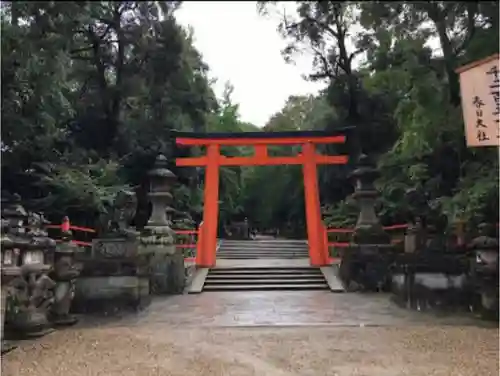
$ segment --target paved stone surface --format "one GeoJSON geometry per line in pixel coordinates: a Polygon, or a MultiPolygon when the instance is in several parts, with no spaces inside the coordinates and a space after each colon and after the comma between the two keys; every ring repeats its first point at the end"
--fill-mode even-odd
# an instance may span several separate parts
{"type": "Polygon", "coordinates": [[[4,357],[2,364],[2,376],[24,376],[29,375],[52,376],[94,375],[111,376],[205,375],[238,376],[252,375],[261,376],[299,375],[312,376],[334,375],[339,376],[429,376],[433,375],[474,376],[498,375],[498,328],[477,327],[478,322],[462,317],[438,317],[404,310],[393,306],[384,295],[335,294],[327,291],[301,292],[278,292],[204,293],[200,295],[187,295],[158,299],[144,312],[108,322],[101,320],[84,323],[79,327],[57,332],[34,342],[26,343],[4,357]]]}
{"type": "Polygon", "coordinates": [[[137,315],[124,317],[114,321],[113,325],[145,325],[153,322],[176,326],[259,326],[316,325],[339,326],[394,326],[436,323],[444,325],[477,325],[476,321],[468,317],[446,316],[439,316],[402,309],[392,303],[386,294],[357,294],[347,293],[337,294],[327,291],[246,291],[244,292],[207,292],[197,295],[179,295],[155,300],[150,307],[137,315]]]}

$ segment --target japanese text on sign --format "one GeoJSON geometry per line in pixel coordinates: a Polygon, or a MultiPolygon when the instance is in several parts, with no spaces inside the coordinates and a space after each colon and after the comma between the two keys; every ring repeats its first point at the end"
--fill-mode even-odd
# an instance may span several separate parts
{"type": "Polygon", "coordinates": [[[473,103],[476,109],[476,127],[477,131],[476,135],[478,141],[481,142],[489,140],[488,136],[486,135],[485,128],[487,128],[483,121],[483,112],[482,108],[485,104],[478,96],[474,96],[473,103]]]}
{"type": "Polygon", "coordinates": [[[485,74],[492,77],[492,79],[489,86],[490,90],[490,94],[493,99],[494,103],[494,108],[493,115],[495,118],[495,120],[497,127],[500,122],[500,80],[498,75],[499,71],[498,68],[498,64],[494,63],[491,67],[485,74]]]}
{"type": "Polygon", "coordinates": [[[461,95],[467,145],[471,147],[494,146],[498,146],[500,139],[500,87],[498,54],[481,61],[470,64],[456,71],[460,74],[461,95]]]}

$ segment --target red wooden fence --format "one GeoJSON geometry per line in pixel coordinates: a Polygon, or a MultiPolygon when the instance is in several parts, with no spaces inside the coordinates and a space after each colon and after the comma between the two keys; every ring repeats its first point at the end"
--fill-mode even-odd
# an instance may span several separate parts
{"type": "MultiPolygon", "coordinates": [[[[344,235],[353,233],[355,229],[339,228],[327,228],[324,225],[321,231],[323,239],[324,250],[327,254],[323,256],[327,259],[329,263],[337,263],[340,261],[340,257],[330,257],[330,248],[333,247],[340,248],[344,248],[349,247],[350,243],[349,241],[330,241],[329,234],[340,234],[344,235]]],[[[395,225],[387,226],[383,227],[385,231],[406,230],[408,226],[407,224],[397,224],[395,225]]],[[[392,239],[392,244],[398,244],[404,241],[404,237],[392,239]]]]}
{"type": "MultiPolygon", "coordinates": [[[[181,239],[185,239],[186,234],[190,243],[186,243],[176,244],[177,248],[189,249],[196,250],[197,243],[197,239],[199,234],[199,229],[195,229],[187,230],[173,230],[178,235],[183,236],[181,239]]],[[[50,229],[59,229],[62,231],[67,231],[69,230],[78,232],[82,232],[91,234],[95,234],[97,230],[90,228],[84,227],[71,225],[69,219],[65,217],[62,224],[58,225],[50,224],[45,226],[46,228],[50,229]]],[[[75,240],[71,240],[72,243],[83,247],[91,247],[93,243],[83,241],[75,240]]],[[[194,261],[195,257],[191,256],[184,259],[190,262],[194,261]]],[[[56,238],[56,242],[61,242],[62,240],[56,238]]]]}
{"type": "MultiPolygon", "coordinates": [[[[203,227],[202,225],[197,229],[185,229],[173,230],[178,235],[180,235],[181,243],[176,245],[177,248],[190,249],[194,251],[192,256],[185,258],[185,261],[192,262],[195,260],[197,246],[200,246],[201,241],[200,237],[203,227]],[[189,243],[185,243],[186,237],[189,243]]],[[[323,240],[327,254],[325,256],[330,263],[338,262],[341,257],[330,257],[329,249],[332,247],[345,248],[349,246],[351,242],[341,241],[337,241],[329,242],[329,234],[351,234],[355,229],[329,228],[322,226],[322,232],[323,240]]],[[[97,233],[95,229],[71,225],[68,218],[65,217],[62,224],[58,225],[48,225],[45,227],[54,229],[58,228],[62,230],[71,230],[93,234],[97,233]]],[[[396,224],[394,225],[382,227],[386,231],[406,230],[409,224],[396,224]]],[[[72,240],[73,243],[79,245],[79,246],[90,247],[93,243],[82,241],[72,240]]],[[[399,244],[404,241],[403,237],[392,239],[392,244],[399,244]]],[[[496,226],[498,229],[499,225],[497,222],[496,226]]],[[[62,240],[55,240],[59,242],[62,240]]]]}

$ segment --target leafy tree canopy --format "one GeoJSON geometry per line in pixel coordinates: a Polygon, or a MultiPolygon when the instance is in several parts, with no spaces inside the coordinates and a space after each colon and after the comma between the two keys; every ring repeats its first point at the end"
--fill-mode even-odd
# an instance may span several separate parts
{"type": "MultiPolygon", "coordinates": [[[[176,10],[183,4],[174,1],[42,2],[15,1],[1,4],[2,50],[2,181],[4,190],[20,193],[34,209],[43,210],[55,221],[67,214],[77,223],[93,225],[99,213],[105,210],[116,191],[125,187],[136,189],[139,201],[138,223],[143,223],[148,213],[146,175],[158,151],[166,154],[179,181],[175,193],[175,207],[199,219],[202,208],[203,171],[199,169],[177,169],[173,162],[176,157],[203,152],[176,148],[171,137],[171,130],[236,132],[259,131],[254,125],[241,121],[229,82],[221,99],[212,90],[208,68],[193,44],[193,31],[182,29],[176,21],[176,10]]],[[[498,2],[335,2],[295,2],[296,12],[291,15],[284,13],[276,29],[289,42],[282,55],[290,62],[304,50],[315,58],[308,79],[324,81],[325,89],[317,95],[291,96],[282,109],[272,116],[262,130],[268,132],[291,130],[330,130],[351,125],[347,147],[323,147],[325,153],[350,153],[352,162],[361,151],[375,157],[382,175],[377,183],[381,193],[379,213],[386,224],[406,221],[406,213],[412,203],[405,200],[406,189],[420,186],[451,220],[498,222],[498,153],[492,148],[469,149],[465,147],[458,75],[454,71],[459,66],[498,52],[499,38],[498,2]]],[[[297,235],[304,232],[304,196],[301,168],[296,166],[222,168],[220,188],[221,225],[246,217],[261,227],[279,227],[297,235]]],[[[334,226],[352,226],[358,212],[349,198],[353,186],[348,178],[353,162],[346,166],[320,166],[319,181],[325,220],[334,226]]],[[[281,9],[281,2],[259,2],[260,13],[281,9]]],[[[223,148],[225,155],[252,155],[251,148],[223,148]]],[[[272,147],[271,154],[296,154],[297,148],[272,147]]]]}

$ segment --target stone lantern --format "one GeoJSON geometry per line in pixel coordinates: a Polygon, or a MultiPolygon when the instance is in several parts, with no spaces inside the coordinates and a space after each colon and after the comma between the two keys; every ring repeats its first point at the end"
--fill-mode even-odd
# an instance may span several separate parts
{"type": "Polygon", "coordinates": [[[384,230],[375,212],[375,204],[378,193],[374,186],[374,181],[380,174],[368,157],[362,153],[358,160],[358,166],[351,175],[355,183],[355,191],[352,196],[359,208],[359,215],[349,247],[344,248],[339,271],[340,277],[347,289],[351,287],[351,282],[364,289],[374,290],[388,287],[388,269],[393,251],[389,236],[384,230]]]}
{"type": "MultiPolygon", "coordinates": [[[[67,228],[62,228],[62,242],[57,247],[55,251],[54,263],[54,267],[49,275],[56,283],[55,290],[55,300],[49,312],[49,319],[55,325],[70,325],[75,324],[78,320],[70,313],[71,304],[75,294],[75,281],[81,272],[75,266],[75,258],[81,252],[79,247],[72,242],[72,232],[67,228]]],[[[69,220],[66,216],[63,223],[67,223],[69,228],[69,220]]]]}
{"type": "Polygon", "coordinates": [[[390,244],[390,237],[383,229],[375,212],[375,202],[379,195],[378,191],[374,188],[374,180],[379,177],[379,172],[366,155],[362,154],[359,158],[358,163],[358,167],[351,175],[355,182],[355,191],[351,197],[356,201],[360,211],[353,235],[352,242],[356,244],[390,244]]]}
{"type": "Polygon", "coordinates": [[[2,267],[7,264],[11,267],[19,267],[19,272],[7,285],[8,293],[6,299],[6,315],[5,320],[6,328],[10,329],[18,335],[23,335],[27,337],[35,337],[44,335],[50,331],[50,325],[47,319],[48,310],[53,301],[52,290],[55,286],[55,282],[46,275],[52,267],[54,250],[57,243],[52,239],[48,238],[46,233],[42,228],[43,216],[33,213],[26,213],[20,202],[21,198],[15,194],[10,201],[2,208],[2,218],[8,222],[7,235],[9,239],[5,251],[3,251],[2,267]]]}
{"type": "MultiPolygon", "coordinates": [[[[14,241],[9,233],[9,229],[11,224],[8,219],[4,219],[2,212],[1,227],[1,235],[0,239],[1,253],[1,329],[1,350],[2,354],[11,350],[16,347],[9,341],[5,339],[4,330],[4,322],[5,318],[7,298],[10,282],[22,274],[18,265],[19,251],[14,248],[14,241]]],[[[2,207],[5,208],[7,201],[2,191],[2,207]]]]}
{"type": "Polygon", "coordinates": [[[479,235],[471,241],[468,247],[472,252],[471,265],[471,269],[470,273],[474,290],[481,298],[481,306],[484,311],[498,314],[499,300],[499,245],[498,238],[492,236],[494,232],[493,226],[483,223],[479,225],[479,235]]]}
{"type": "Polygon", "coordinates": [[[166,157],[160,153],[156,159],[153,169],[148,172],[149,182],[149,190],[148,197],[152,206],[152,212],[147,224],[147,227],[163,227],[169,225],[166,213],[172,200],[172,194],[170,193],[176,180],[176,176],[167,168],[168,163],[166,157]]]}
{"type": "Polygon", "coordinates": [[[145,252],[150,252],[154,255],[151,260],[151,268],[152,272],[151,281],[151,288],[154,293],[162,294],[169,293],[179,293],[183,291],[185,283],[184,258],[182,249],[177,249],[175,245],[175,232],[171,229],[169,220],[166,213],[171,211],[169,207],[173,198],[171,193],[176,177],[167,167],[168,164],[165,155],[159,154],[152,169],[148,174],[150,190],[148,196],[152,206],[152,210],[151,215],[141,235],[141,241],[142,247],[146,248],[145,252]]]}

